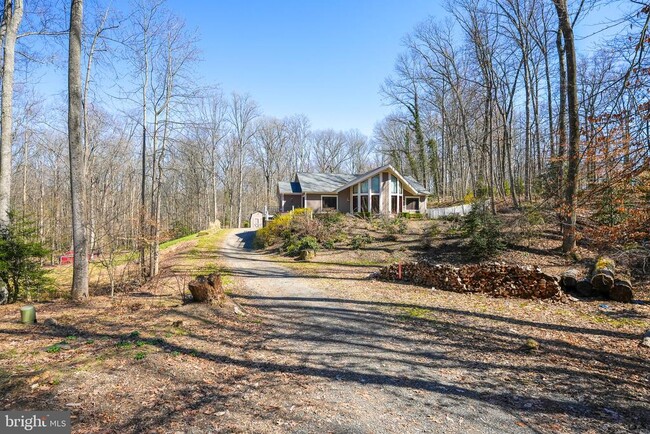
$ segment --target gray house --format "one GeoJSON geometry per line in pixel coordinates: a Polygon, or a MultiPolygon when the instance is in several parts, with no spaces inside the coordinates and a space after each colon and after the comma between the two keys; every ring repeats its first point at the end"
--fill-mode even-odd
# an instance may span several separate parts
{"type": "Polygon", "coordinates": [[[412,177],[403,175],[390,165],[386,165],[362,174],[297,173],[293,181],[278,183],[278,192],[279,208],[281,212],[288,212],[295,208],[310,208],[316,212],[338,211],[345,213],[370,212],[374,214],[395,214],[404,212],[417,213],[426,213],[427,196],[431,193],[412,177]]]}

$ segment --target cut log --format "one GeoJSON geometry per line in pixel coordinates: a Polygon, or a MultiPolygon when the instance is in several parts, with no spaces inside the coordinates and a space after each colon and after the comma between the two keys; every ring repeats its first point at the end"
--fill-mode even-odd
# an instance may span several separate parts
{"type": "Polygon", "coordinates": [[[206,276],[197,276],[196,280],[189,281],[188,288],[192,295],[194,301],[204,303],[220,303],[224,300],[225,296],[221,280],[221,276],[217,273],[213,273],[206,276]]]}
{"type": "Polygon", "coordinates": [[[609,297],[613,300],[628,303],[632,301],[633,297],[633,293],[632,286],[629,280],[625,279],[615,279],[613,287],[609,291],[609,297]]]}
{"type": "Polygon", "coordinates": [[[609,295],[609,291],[614,285],[615,265],[614,261],[606,257],[599,257],[594,266],[592,274],[591,282],[595,290],[602,295],[609,295]]]}
{"type": "Polygon", "coordinates": [[[561,278],[560,283],[562,287],[565,291],[572,291],[576,290],[578,279],[578,270],[574,269],[569,269],[562,274],[561,278]]]}
{"type": "Polygon", "coordinates": [[[576,291],[580,296],[587,297],[592,297],[596,295],[595,291],[591,282],[590,279],[582,279],[577,282],[576,287],[576,291]]]}

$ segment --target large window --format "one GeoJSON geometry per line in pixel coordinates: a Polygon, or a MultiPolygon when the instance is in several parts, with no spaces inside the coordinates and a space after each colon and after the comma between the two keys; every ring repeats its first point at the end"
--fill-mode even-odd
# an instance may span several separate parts
{"type": "Polygon", "coordinates": [[[405,207],[407,211],[411,212],[415,211],[419,211],[419,198],[417,197],[405,197],[405,207]]]}
{"type": "Polygon", "coordinates": [[[321,196],[321,210],[324,211],[336,211],[338,208],[338,197],[336,196],[321,196]]]}
{"type": "Polygon", "coordinates": [[[398,179],[394,176],[390,174],[390,212],[394,214],[402,212],[403,196],[403,189],[401,184],[398,179]]]}
{"type": "Polygon", "coordinates": [[[371,178],[353,186],[352,189],[352,211],[355,213],[360,212],[365,213],[370,212],[378,215],[381,211],[381,175],[377,175],[371,178]]]}

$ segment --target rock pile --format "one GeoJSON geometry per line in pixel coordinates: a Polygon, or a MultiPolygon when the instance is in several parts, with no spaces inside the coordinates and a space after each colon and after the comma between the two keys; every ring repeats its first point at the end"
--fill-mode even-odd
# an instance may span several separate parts
{"type": "Polygon", "coordinates": [[[389,265],[381,269],[377,274],[378,279],[389,281],[406,281],[419,285],[441,290],[465,293],[483,293],[498,297],[515,297],[533,299],[559,299],[563,294],[556,278],[543,272],[538,268],[508,265],[501,263],[472,264],[456,267],[449,264],[439,264],[423,261],[389,265]]]}

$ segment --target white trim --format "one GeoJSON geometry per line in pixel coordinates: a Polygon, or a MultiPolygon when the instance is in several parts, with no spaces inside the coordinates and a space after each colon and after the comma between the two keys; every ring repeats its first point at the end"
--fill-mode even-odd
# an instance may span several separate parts
{"type": "Polygon", "coordinates": [[[338,206],[339,204],[338,198],[339,199],[338,195],[327,194],[323,194],[321,195],[320,196],[320,211],[322,211],[324,210],[322,201],[324,197],[332,197],[336,198],[336,211],[340,210],[338,206]]]}

